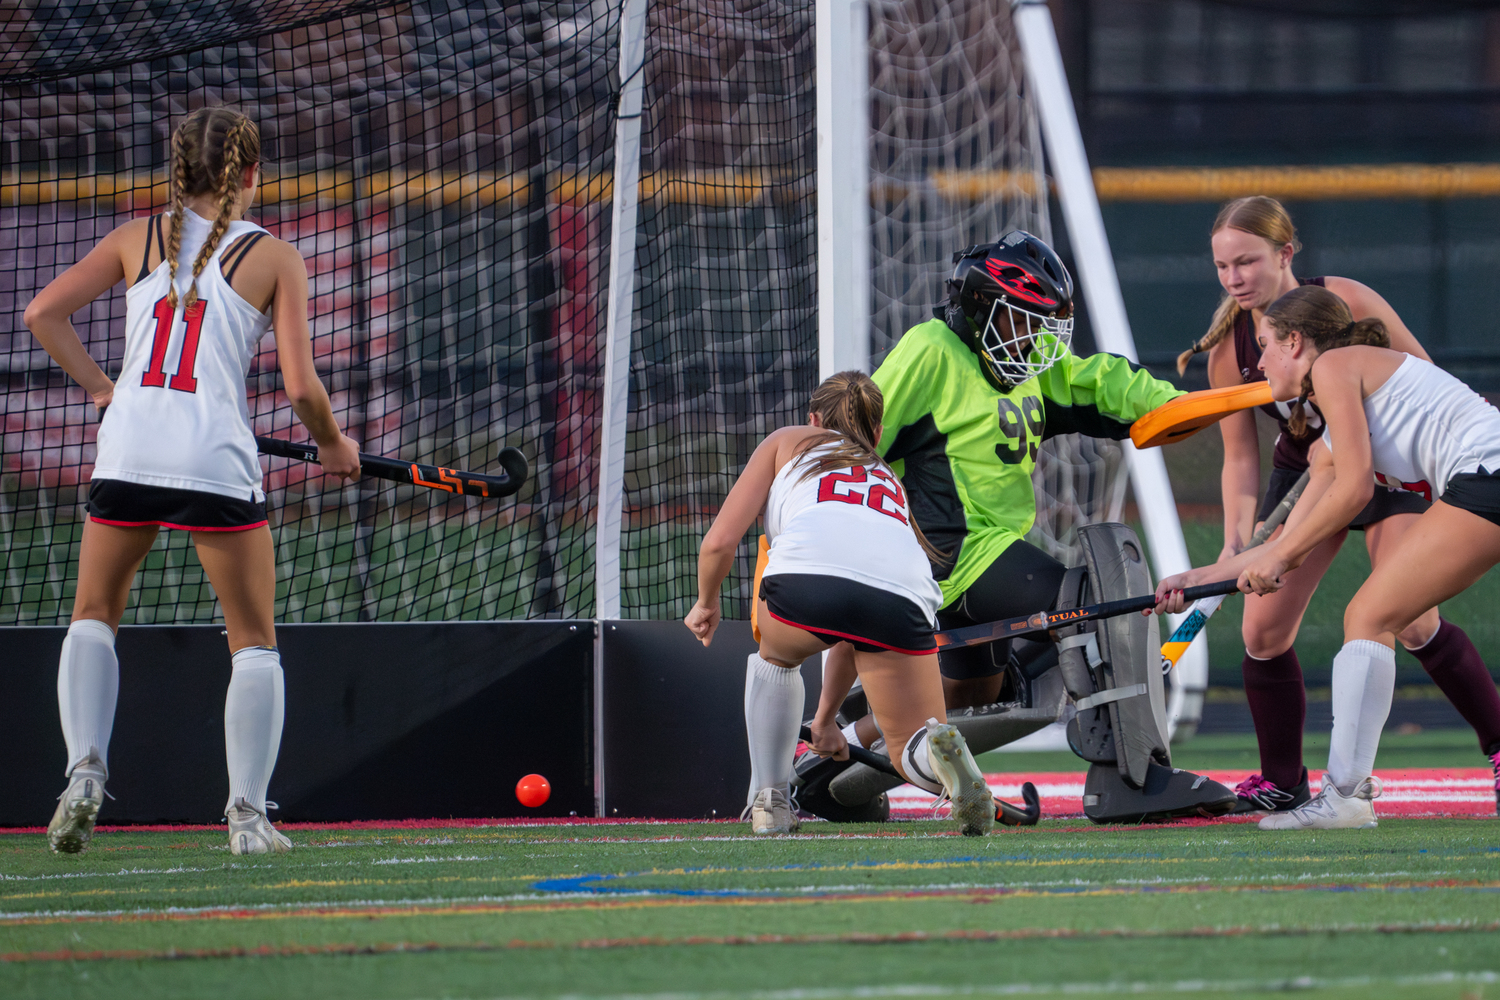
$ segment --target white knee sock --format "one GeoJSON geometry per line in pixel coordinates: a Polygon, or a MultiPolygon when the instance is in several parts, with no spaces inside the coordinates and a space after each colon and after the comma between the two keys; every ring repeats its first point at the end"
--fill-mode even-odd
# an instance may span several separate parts
{"type": "Polygon", "coordinates": [[[58,696],[61,721],[68,754],[67,774],[95,752],[107,775],[108,748],[118,693],[118,663],[114,648],[115,635],[112,629],[102,621],[83,619],[71,623],[62,645],[58,677],[58,696]]]}
{"type": "Polygon", "coordinates": [[[941,780],[937,778],[931,765],[927,728],[922,728],[911,736],[902,752],[902,763],[908,782],[935,795],[942,795],[945,790],[941,780]]]}
{"type": "Polygon", "coordinates": [[[793,762],[804,705],[804,685],[799,669],[787,669],[771,663],[752,652],[747,660],[744,708],[751,763],[751,780],[747,800],[748,806],[762,787],[779,787],[788,792],[793,762]]]}
{"type": "Polygon", "coordinates": [[[232,657],[233,667],[225,705],[225,733],[230,792],[226,811],[240,797],[264,813],[268,784],[277,759],[284,718],[284,680],[278,652],[275,648],[249,647],[237,651],[232,657]]]}
{"type": "Polygon", "coordinates": [[[1395,679],[1394,650],[1372,640],[1355,640],[1346,643],[1335,657],[1332,668],[1332,702],[1333,722],[1327,776],[1344,795],[1351,794],[1356,786],[1371,775],[1381,733],[1390,711],[1395,679]]]}

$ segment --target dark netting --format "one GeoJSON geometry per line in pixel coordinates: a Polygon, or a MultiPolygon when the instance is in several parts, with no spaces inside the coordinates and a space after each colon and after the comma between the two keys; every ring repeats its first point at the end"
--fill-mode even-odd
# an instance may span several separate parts
{"type": "MultiPolygon", "coordinates": [[[[479,471],[494,470],[501,446],[517,445],[532,463],[532,480],[510,500],[445,499],[445,494],[373,480],[336,488],[298,462],[265,460],[279,571],[277,614],[281,621],[385,620],[580,616],[592,613],[592,529],[601,332],[607,259],[617,9],[583,2],[368,5],[323,3],[254,5],[126,3],[8,7],[0,72],[0,338],[5,422],[0,458],[0,624],[64,624],[70,614],[82,513],[97,421],[83,394],[39,349],[20,319],[34,292],[117,225],[165,207],[168,134],[183,114],[203,104],[236,105],[260,123],[267,179],[251,218],[300,248],[310,267],[315,356],[341,422],[367,452],[479,471]]],[[[203,622],[217,616],[212,596],[183,532],[163,532],[132,592],[125,622],[203,622]]],[[[251,368],[250,398],[255,432],[306,441],[279,386],[272,337],[251,368]]],[[[122,285],[74,319],[87,347],[113,376],[124,354],[122,285]]]]}
{"type": "MultiPolygon", "coordinates": [[[[812,0],[745,2],[695,0],[690,4],[654,3],[650,6],[642,138],[642,180],[622,543],[622,610],[627,617],[672,618],[685,614],[696,596],[696,552],[703,533],[759,439],[779,426],[802,421],[817,378],[815,144],[815,38],[812,0]]],[[[725,615],[746,619],[754,550],[746,543],[725,591],[725,615]]]]}

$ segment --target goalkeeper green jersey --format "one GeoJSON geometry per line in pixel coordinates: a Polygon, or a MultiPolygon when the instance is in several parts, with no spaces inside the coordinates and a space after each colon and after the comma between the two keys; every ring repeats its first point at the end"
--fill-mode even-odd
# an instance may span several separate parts
{"type": "Polygon", "coordinates": [[[1069,352],[1044,373],[1002,394],[984,376],[979,359],[940,316],[908,330],[872,377],[884,394],[884,429],[878,450],[902,478],[917,525],[944,558],[933,566],[947,606],[957,599],[1003,551],[1026,534],[1035,520],[1036,508],[1032,477],[1040,444],[1048,437],[1075,432],[1094,437],[1124,439],[1133,420],[1182,393],[1169,383],[1158,380],[1120,356],[1100,353],[1083,359],[1069,352]]]}

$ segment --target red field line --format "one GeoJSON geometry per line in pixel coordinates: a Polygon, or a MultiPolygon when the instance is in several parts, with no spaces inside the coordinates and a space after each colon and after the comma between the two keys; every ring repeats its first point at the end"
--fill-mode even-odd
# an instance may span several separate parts
{"type": "Polygon", "coordinates": [[[0,962],[13,963],[211,959],[251,957],[289,957],[313,955],[371,955],[407,952],[478,952],[555,949],[617,949],[655,947],[844,944],[904,944],[943,941],[996,941],[1042,939],[1192,939],[1254,936],[1297,937],[1326,934],[1332,931],[1390,934],[1489,933],[1500,931],[1500,921],[1486,924],[1401,923],[1298,928],[1276,927],[1201,927],[1178,930],[1139,930],[1116,928],[1085,931],[1063,928],[1036,928],[1009,930],[955,930],[935,932],[734,935],[718,936],[604,938],[565,942],[546,940],[515,940],[500,942],[393,942],[180,949],[61,950],[0,953],[0,962]]]}

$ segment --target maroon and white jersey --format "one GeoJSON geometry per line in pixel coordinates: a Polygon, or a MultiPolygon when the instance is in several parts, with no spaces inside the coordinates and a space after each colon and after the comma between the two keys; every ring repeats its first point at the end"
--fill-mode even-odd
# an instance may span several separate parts
{"type": "Polygon", "coordinates": [[[220,269],[219,255],[243,234],[265,230],[244,220],[231,223],[198,279],[198,300],[189,311],[181,306],[191,283],[192,263],[210,233],[211,222],[186,209],[177,274],[178,306],[174,311],[168,303],[169,271],[166,260],[126,291],[125,355],[112,400],[99,429],[94,477],[162,487],[194,490],[263,502],[262,472],[248,415],[246,377],[258,343],[272,321],[233,291],[220,269]]]}
{"type": "MultiPolygon", "coordinates": [[[[1369,428],[1374,477],[1378,485],[1420,494],[1430,502],[1441,497],[1451,479],[1460,473],[1500,472],[1500,411],[1461,381],[1427,361],[1408,355],[1387,381],[1364,398],[1363,405],[1369,428]]],[[[1325,429],[1324,438],[1331,445],[1329,432],[1325,429]]]]}
{"type": "Polygon", "coordinates": [[[802,478],[827,445],[814,448],[787,463],[774,478],[765,507],[765,532],[770,541],[769,558],[763,576],[782,574],[817,574],[845,578],[906,597],[925,611],[931,624],[942,601],[941,590],[932,575],[931,566],[911,527],[905,491],[896,476],[881,464],[829,470],[802,478]]]}

